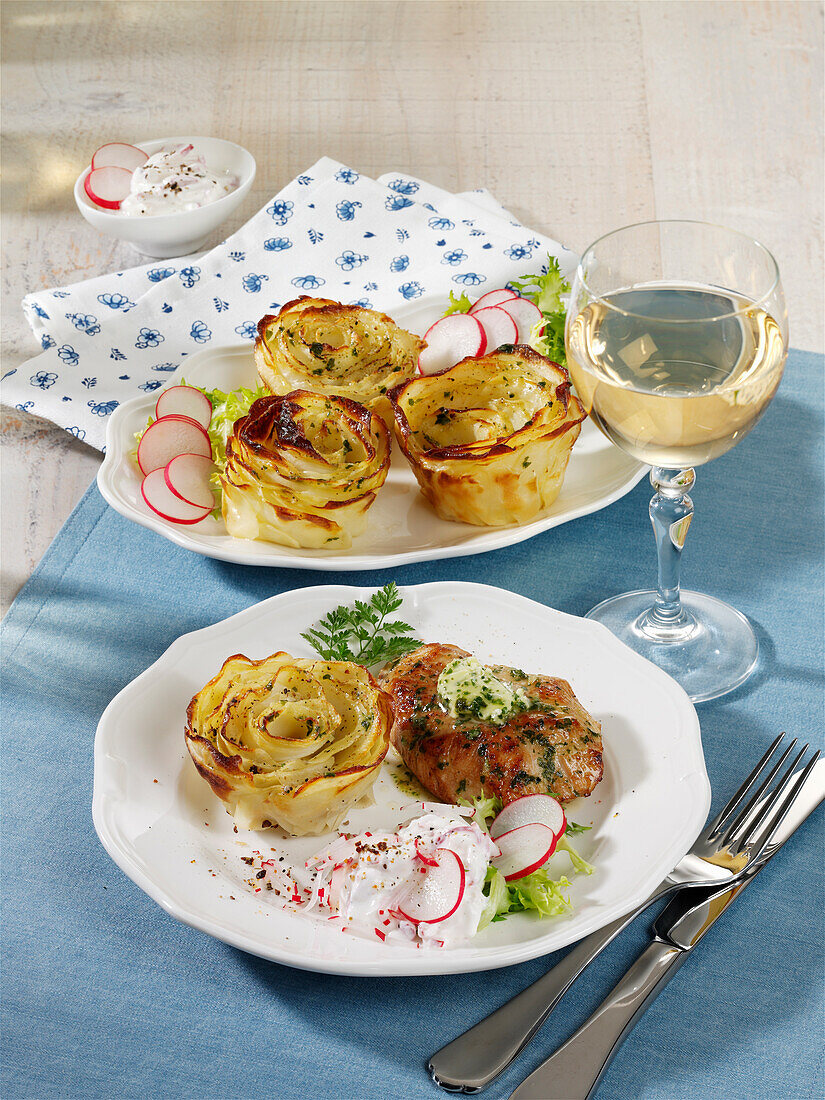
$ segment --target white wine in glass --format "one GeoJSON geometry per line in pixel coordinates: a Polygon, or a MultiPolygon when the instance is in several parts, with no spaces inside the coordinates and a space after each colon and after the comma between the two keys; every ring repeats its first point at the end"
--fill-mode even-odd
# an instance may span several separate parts
{"type": "Polygon", "coordinates": [[[568,365],[581,402],[601,431],[625,452],[652,466],[651,481],[657,492],[649,506],[659,553],[659,590],[628,593],[606,600],[588,613],[680,681],[695,702],[720,696],[743,682],[755,667],[759,644],[745,616],[712,597],[679,591],[679,561],[694,507],[688,493],[695,479],[693,468],[727,452],[753,427],[777,391],[787,354],[787,320],[777,265],[763,245],[730,230],[695,222],[656,222],[627,227],[600,239],[584,253],[573,283],[566,333],[568,365]]]}

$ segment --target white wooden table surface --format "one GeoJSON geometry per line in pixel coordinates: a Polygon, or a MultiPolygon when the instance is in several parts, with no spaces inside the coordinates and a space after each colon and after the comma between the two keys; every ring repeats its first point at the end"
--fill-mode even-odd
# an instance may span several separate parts
{"type": "MultiPolygon", "coordinates": [[[[823,349],[822,4],[814,2],[503,0],[209,2],[6,2],[2,3],[4,152],[3,370],[16,366],[39,350],[19,310],[20,298],[31,289],[58,285],[142,262],[129,247],[100,236],[78,216],[71,183],[100,143],[186,132],[228,137],[250,148],[259,163],[255,188],[229,232],[286,183],[325,153],[373,176],[392,170],[407,171],[454,190],[486,186],[525,222],[579,250],[604,231],[638,219],[687,216],[728,224],[762,239],[777,255],[786,286],[794,347],[823,349]]],[[[13,409],[2,410],[2,611],[6,609],[94,476],[99,454],[47,422],[13,409]]]]}

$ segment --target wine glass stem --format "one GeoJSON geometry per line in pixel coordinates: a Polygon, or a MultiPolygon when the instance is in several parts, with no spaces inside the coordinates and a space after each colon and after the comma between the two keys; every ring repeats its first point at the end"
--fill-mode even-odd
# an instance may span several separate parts
{"type": "Polygon", "coordinates": [[[658,583],[655,603],[639,625],[644,632],[660,641],[676,640],[694,626],[693,617],[683,609],[680,598],[680,573],[681,555],[694,510],[692,500],[688,493],[695,481],[694,469],[671,469],[653,466],[649,480],[656,491],[650,502],[649,511],[657,547],[658,563],[658,583]]]}

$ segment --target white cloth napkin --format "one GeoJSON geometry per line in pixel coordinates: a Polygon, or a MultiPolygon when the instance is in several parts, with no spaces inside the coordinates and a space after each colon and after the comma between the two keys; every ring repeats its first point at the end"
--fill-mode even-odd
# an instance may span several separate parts
{"type": "Polygon", "coordinates": [[[317,295],[381,310],[392,316],[402,303],[427,296],[445,303],[450,290],[475,296],[544,267],[548,251],[567,275],[575,264],[574,254],[556,242],[525,229],[484,190],[454,195],[412,177],[394,173],[373,180],[326,157],[293,181],[225,242],[203,255],[160,261],[61,288],[35,292],[24,297],[23,310],[42,346],[42,353],[4,375],[1,401],[49,419],[98,449],[105,449],[106,419],[119,404],[165,385],[191,354],[206,347],[254,340],[257,320],[302,294],[317,295]]]}

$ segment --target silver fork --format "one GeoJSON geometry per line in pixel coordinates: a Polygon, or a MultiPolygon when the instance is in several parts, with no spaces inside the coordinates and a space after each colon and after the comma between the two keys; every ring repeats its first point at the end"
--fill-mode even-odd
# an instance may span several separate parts
{"type": "Polygon", "coordinates": [[[796,746],[796,738],[783,747],[784,732],[775,741],[723,810],[702,831],[688,854],[705,862],[691,868],[689,877],[677,882],[667,877],[640,906],[579,942],[554,968],[514,998],[430,1057],[428,1068],[434,1081],[447,1091],[471,1093],[480,1091],[503,1072],[530,1041],[575,980],[612,940],[649,906],[682,886],[719,884],[721,867],[732,871],[732,877],[723,880],[733,886],[761,856],[790,808],[794,791],[782,797],[808,747],[804,746],[767,796],[763,796],[796,746]]]}

